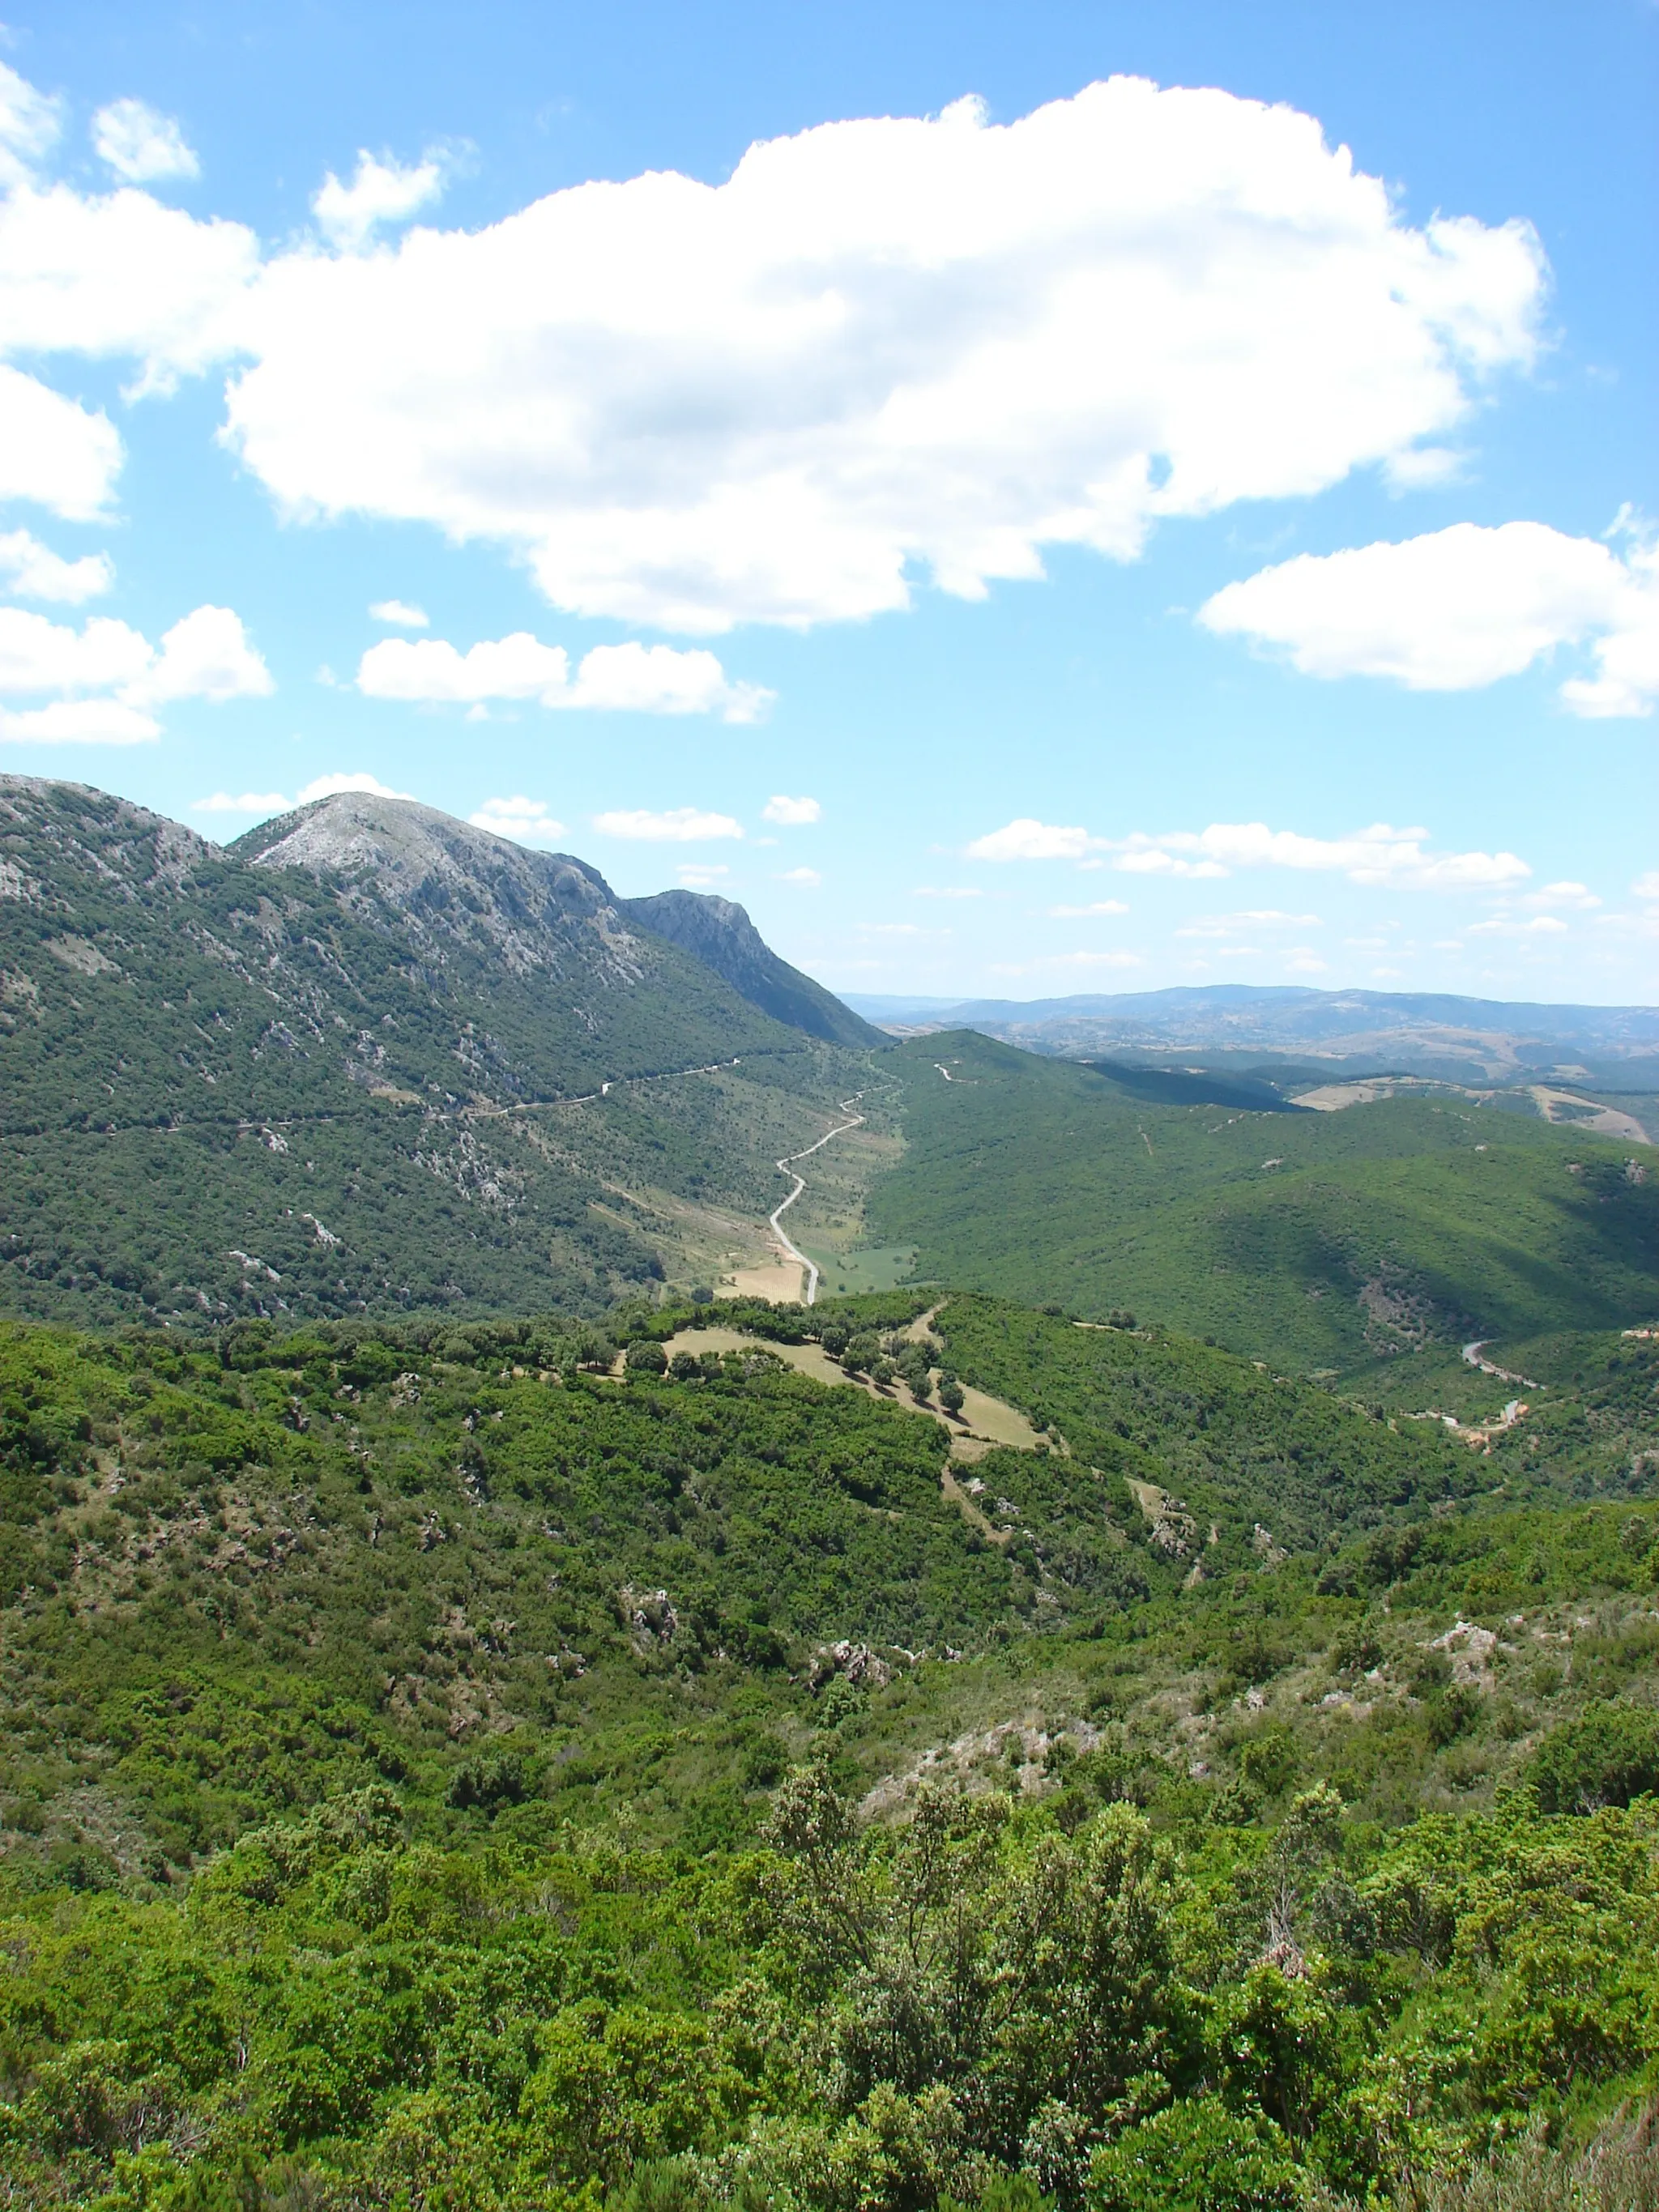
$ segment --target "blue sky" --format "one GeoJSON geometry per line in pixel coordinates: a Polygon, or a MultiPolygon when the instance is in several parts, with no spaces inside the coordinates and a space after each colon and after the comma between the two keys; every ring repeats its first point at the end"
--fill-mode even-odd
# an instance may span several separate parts
{"type": "Polygon", "coordinates": [[[360,777],[593,860],[628,895],[682,881],[740,898],[778,948],[842,989],[1032,997],[1225,980],[1650,1002],[1659,933],[1656,150],[1659,9],[1645,0],[1492,5],[647,8],[53,5],[9,15],[0,114],[0,767],[112,787],[225,839],[326,780],[360,777]]]}

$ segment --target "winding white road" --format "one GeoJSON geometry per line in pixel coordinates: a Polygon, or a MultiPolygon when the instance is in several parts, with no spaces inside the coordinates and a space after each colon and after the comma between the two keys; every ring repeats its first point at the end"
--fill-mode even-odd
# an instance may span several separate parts
{"type": "Polygon", "coordinates": [[[1482,1355],[1486,1343],[1492,1340],[1480,1340],[1463,1345],[1461,1354],[1465,1362],[1486,1375],[1534,1389],[1540,1387],[1537,1383],[1520,1374],[1503,1368],[1486,1359],[1482,1355]]]}
{"type": "MultiPolygon", "coordinates": [[[[770,1226],[785,1252],[805,1269],[806,1281],[805,1302],[809,1307],[814,1304],[820,1275],[817,1265],[795,1244],[781,1224],[781,1218],[805,1188],[805,1178],[794,1173],[793,1189],[769,1218],[770,1226]]],[[[840,1103],[840,1110],[851,1115],[851,1119],[830,1129],[811,1145],[795,1154],[779,1159],[775,1164],[781,1173],[790,1174],[794,1163],[811,1155],[836,1137],[862,1123],[866,1117],[852,1111],[864,1095],[861,1091],[840,1103]]]]}

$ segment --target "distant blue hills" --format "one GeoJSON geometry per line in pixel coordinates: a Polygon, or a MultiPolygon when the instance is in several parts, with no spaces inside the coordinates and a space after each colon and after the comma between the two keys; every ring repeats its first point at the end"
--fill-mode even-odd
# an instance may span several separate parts
{"type": "Polygon", "coordinates": [[[1545,1075],[1636,1079],[1644,1087],[1659,1086],[1659,1007],[1513,1002],[1449,994],[1227,984],[1019,1001],[848,994],[845,1002],[872,1022],[892,1030],[969,1028],[1041,1051],[1084,1057],[1103,1049],[1296,1054],[1491,1081],[1535,1079],[1545,1075]]]}

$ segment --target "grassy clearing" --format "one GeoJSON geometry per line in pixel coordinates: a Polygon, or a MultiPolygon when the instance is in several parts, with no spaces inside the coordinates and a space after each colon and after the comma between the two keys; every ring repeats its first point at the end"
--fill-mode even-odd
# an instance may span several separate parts
{"type": "Polygon", "coordinates": [[[870,1246],[838,1250],[796,1237],[800,1249],[820,1267],[824,1293],[854,1295],[895,1289],[912,1280],[918,1249],[914,1245],[870,1246]]]}

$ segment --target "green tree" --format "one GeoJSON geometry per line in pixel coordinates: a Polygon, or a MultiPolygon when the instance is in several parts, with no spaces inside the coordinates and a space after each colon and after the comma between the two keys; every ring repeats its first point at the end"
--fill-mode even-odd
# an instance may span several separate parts
{"type": "Polygon", "coordinates": [[[1203,2094],[1176,2103],[1129,2130],[1093,2158],[1087,2190],[1088,2212],[1295,2212],[1305,2201],[1304,2177],[1282,2133],[1268,2121],[1233,2112],[1213,2094],[1203,2094]]]}
{"type": "Polygon", "coordinates": [[[1624,1703],[1606,1702],[1590,1705],[1580,1718],[1553,1731],[1534,1756],[1529,1771],[1540,1808],[1547,1813],[1584,1814],[1605,1806],[1628,1806],[1636,1797],[1659,1791],[1659,1711],[1624,1703]]]}

